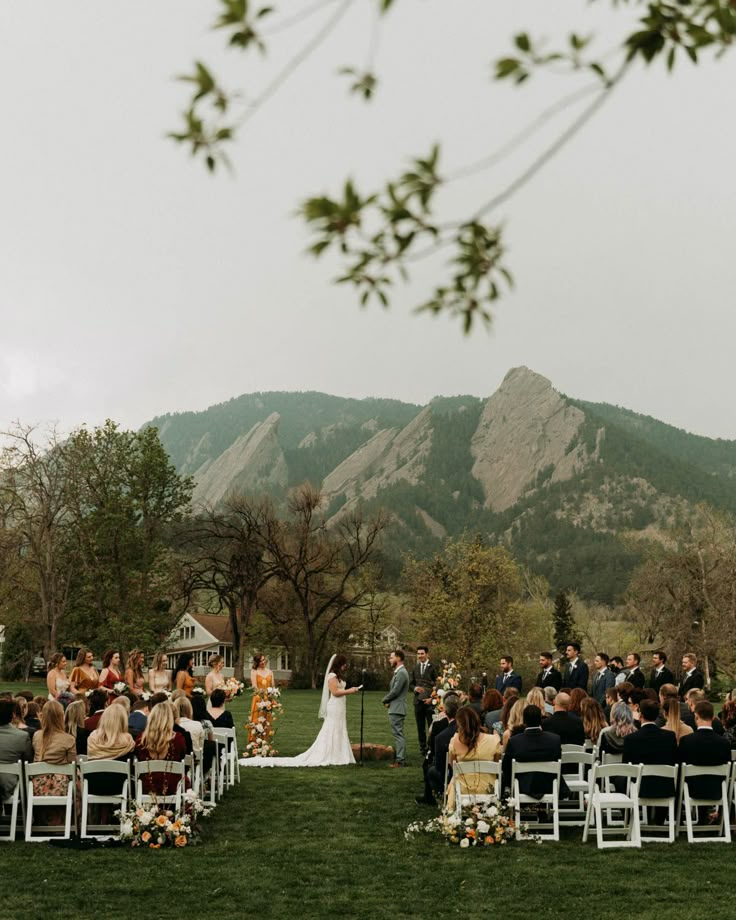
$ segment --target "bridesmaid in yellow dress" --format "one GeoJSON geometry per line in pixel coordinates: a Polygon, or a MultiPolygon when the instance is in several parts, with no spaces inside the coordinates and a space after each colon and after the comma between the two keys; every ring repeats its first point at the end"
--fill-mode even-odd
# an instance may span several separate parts
{"type": "MultiPolygon", "coordinates": [[[[250,675],[251,687],[256,688],[260,690],[275,686],[273,673],[267,666],[267,661],[265,655],[261,654],[256,654],[253,659],[253,664],[250,675]]],[[[257,707],[259,701],[259,697],[254,695],[251,707],[250,722],[255,722],[261,714],[257,707]]],[[[270,727],[271,719],[270,713],[264,713],[268,727],[270,727]]],[[[248,742],[255,740],[255,732],[249,731],[248,742]]]]}

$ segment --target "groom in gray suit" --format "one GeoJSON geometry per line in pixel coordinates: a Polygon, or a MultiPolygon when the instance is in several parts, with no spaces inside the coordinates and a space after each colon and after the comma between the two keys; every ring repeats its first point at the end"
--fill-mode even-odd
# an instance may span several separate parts
{"type": "Polygon", "coordinates": [[[396,650],[391,653],[389,660],[394,672],[390,684],[389,690],[383,699],[383,703],[388,709],[390,723],[395,743],[395,762],[389,766],[396,768],[406,766],[406,744],[404,736],[404,721],[406,717],[407,709],[406,698],[409,687],[409,675],[404,665],[405,653],[401,650],[396,650]]]}

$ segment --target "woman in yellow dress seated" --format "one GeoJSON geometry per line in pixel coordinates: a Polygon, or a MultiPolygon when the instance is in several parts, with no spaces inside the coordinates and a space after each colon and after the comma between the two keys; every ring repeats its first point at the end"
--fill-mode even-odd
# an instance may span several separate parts
{"type": "MultiPolygon", "coordinates": [[[[456,718],[456,733],[450,741],[448,752],[450,766],[456,762],[464,763],[483,761],[499,761],[502,751],[501,741],[497,734],[488,734],[483,730],[480,718],[474,710],[467,706],[463,706],[458,710],[456,718]]],[[[459,777],[460,790],[462,794],[487,794],[494,778],[487,773],[470,772],[459,777]]],[[[455,806],[455,783],[450,775],[447,800],[447,806],[451,811],[455,806]]]]}

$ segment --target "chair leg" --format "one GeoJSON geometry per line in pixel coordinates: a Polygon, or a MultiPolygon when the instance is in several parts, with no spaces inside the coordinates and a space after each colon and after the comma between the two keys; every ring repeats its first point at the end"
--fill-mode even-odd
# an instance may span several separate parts
{"type": "Polygon", "coordinates": [[[598,849],[602,848],[604,843],[602,810],[599,799],[595,804],[596,835],[598,849]]]}
{"type": "Polygon", "coordinates": [[[582,842],[587,843],[590,825],[593,810],[593,799],[591,795],[588,800],[583,831],[582,842]]]}

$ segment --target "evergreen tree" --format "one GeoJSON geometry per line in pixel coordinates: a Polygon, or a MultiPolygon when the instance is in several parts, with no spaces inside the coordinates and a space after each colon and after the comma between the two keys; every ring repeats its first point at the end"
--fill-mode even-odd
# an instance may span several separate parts
{"type": "Polygon", "coordinates": [[[555,598],[553,615],[554,629],[554,645],[561,653],[571,641],[582,642],[581,638],[577,630],[571,603],[564,591],[560,591],[555,598]]]}

